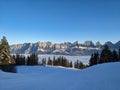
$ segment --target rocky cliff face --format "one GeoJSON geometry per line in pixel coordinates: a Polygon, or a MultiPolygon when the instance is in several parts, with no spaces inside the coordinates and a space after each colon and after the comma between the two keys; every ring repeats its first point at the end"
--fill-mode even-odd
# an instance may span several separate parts
{"type": "MultiPolygon", "coordinates": [[[[103,46],[103,45],[100,44],[100,42],[98,42],[95,44],[91,41],[85,41],[85,43],[83,44],[78,43],[78,41],[77,41],[73,43],[68,42],[60,43],[45,42],[29,43],[19,44],[15,45],[11,45],[10,48],[11,53],[14,54],[18,53],[21,54],[29,54],[33,53],[42,54],[57,54],[72,55],[89,55],[94,52],[99,51],[100,51],[103,46]]],[[[120,47],[120,41],[118,42],[115,44],[114,44],[110,42],[105,42],[111,47],[109,48],[115,49],[120,47]]]]}

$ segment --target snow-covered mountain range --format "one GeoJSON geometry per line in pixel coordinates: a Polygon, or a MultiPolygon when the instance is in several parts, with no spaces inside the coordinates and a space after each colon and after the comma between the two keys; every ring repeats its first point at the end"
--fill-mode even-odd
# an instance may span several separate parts
{"type": "MultiPolygon", "coordinates": [[[[72,43],[70,42],[59,43],[45,42],[29,43],[20,44],[12,45],[11,44],[10,49],[11,53],[14,54],[18,53],[21,54],[29,54],[33,53],[42,54],[57,54],[62,55],[60,54],[65,55],[89,55],[94,52],[99,51],[103,48],[103,44],[102,46],[100,42],[96,42],[95,44],[91,41],[86,41],[82,44],[77,41],[76,41],[72,43]]],[[[105,42],[109,45],[110,49],[118,49],[120,46],[120,41],[119,41],[114,44],[112,42],[108,41],[109,42],[105,42]]]]}

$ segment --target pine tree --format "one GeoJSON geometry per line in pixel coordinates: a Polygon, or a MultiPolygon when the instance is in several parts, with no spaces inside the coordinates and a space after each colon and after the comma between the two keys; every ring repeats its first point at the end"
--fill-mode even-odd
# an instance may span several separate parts
{"type": "Polygon", "coordinates": [[[38,54],[34,54],[35,60],[35,65],[38,65],[38,54]]]}
{"type": "Polygon", "coordinates": [[[119,62],[120,60],[120,48],[119,46],[118,56],[119,62]]]}
{"type": "Polygon", "coordinates": [[[29,65],[30,65],[30,56],[27,56],[26,64],[29,65]]]}
{"type": "Polygon", "coordinates": [[[3,36],[2,40],[1,38],[0,51],[0,65],[4,65],[15,64],[15,61],[10,54],[10,49],[9,45],[5,36],[3,36]]]}
{"type": "Polygon", "coordinates": [[[1,38],[0,47],[0,65],[2,70],[8,72],[16,72],[16,69],[14,65],[15,65],[15,61],[11,55],[10,54],[10,49],[9,45],[5,36],[3,36],[2,40],[1,38]]]}
{"type": "Polygon", "coordinates": [[[72,60],[70,63],[70,67],[72,68],[73,67],[72,60]]]}
{"type": "Polygon", "coordinates": [[[96,53],[94,53],[94,60],[93,64],[95,65],[99,63],[99,56],[98,52],[96,53]]]}
{"type": "Polygon", "coordinates": [[[80,61],[78,65],[78,69],[82,69],[86,66],[80,61]]]}
{"type": "Polygon", "coordinates": [[[70,67],[70,63],[67,59],[66,61],[66,63],[65,67],[70,67]]]}
{"type": "Polygon", "coordinates": [[[46,64],[46,59],[43,58],[42,61],[42,65],[45,66],[46,64]]]}
{"type": "Polygon", "coordinates": [[[89,62],[89,66],[95,65],[94,64],[94,55],[92,54],[90,59],[89,62]]]}
{"type": "Polygon", "coordinates": [[[17,65],[21,65],[19,64],[20,56],[18,53],[15,58],[16,64],[17,65]]]}
{"type": "Polygon", "coordinates": [[[102,63],[111,62],[112,60],[112,54],[111,50],[110,50],[108,45],[106,44],[105,43],[104,48],[101,53],[100,58],[100,63],[102,63]]]}
{"type": "Polygon", "coordinates": [[[118,55],[116,51],[114,49],[112,53],[113,57],[113,62],[119,61],[118,60],[118,55]]]}
{"type": "Polygon", "coordinates": [[[48,59],[47,65],[53,65],[53,63],[51,59],[50,58],[49,56],[48,59]]]}
{"type": "Polygon", "coordinates": [[[78,59],[76,62],[75,60],[74,67],[74,68],[78,68],[78,63],[79,65],[78,59]]]}
{"type": "Polygon", "coordinates": [[[55,60],[56,60],[54,55],[53,58],[53,66],[55,66],[55,60]]]}

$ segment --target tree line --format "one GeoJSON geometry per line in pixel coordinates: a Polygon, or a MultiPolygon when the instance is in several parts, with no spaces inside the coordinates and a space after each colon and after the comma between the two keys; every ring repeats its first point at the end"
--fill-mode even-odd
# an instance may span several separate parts
{"type": "Polygon", "coordinates": [[[17,55],[13,55],[13,57],[16,63],[16,65],[38,65],[38,55],[37,54],[33,54],[29,55],[26,57],[24,55],[16,54],[17,55]]]}
{"type": "Polygon", "coordinates": [[[57,58],[56,59],[54,55],[53,60],[52,60],[49,56],[47,61],[46,58],[43,58],[42,61],[42,65],[45,65],[43,66],[48,65],[57,66],[70,67],[72,68],[73,66],[72,61],[67,60],[65,57],[61,56],[57,58]]]}
{"type": "Polygon", "coordinates": [[[41,65],[45,66],[48,65],[55,66],[59,66],[73,68],[73,67],[78,69],[82,69],[86,67],[86,65],[85,65],[80,61],[77,60],[76,62],[75,60],[74,65],[72,61],[70,61],[64,57],[62,56],[56,58],[55,55],[52,60],[49,56],[47,60],[45,59],[47,58],[43,58],[41,62],[41,64],[38,59],[38,55],[36,54],[32,54],[25,57],[24,55],[16,54],[17,55],[13,55],[13,59],[15,60],[17,66],[18,65],[41,65]]]}
{"type": "Polygon", "coordinates": [[[87,67],[88,66],[82,63],[82,62],[78,60],[73,63],[73,62],[69,60],[62,56],[55,58],[55,55],[52,60],[49,56],[47,61],[46,58],[43,58],[42,61],[42,65],[47,66],[45,65],[58,66],[66,67],[73,68],[82,69],[87,67]]]}
{"type": "Polygon", "coordinates": [[[105,44],[103,49],[100,54],[97,52],[91,55],[90,61],[89,62],[89,66],[92,66],[98,64],[110,62],[116,62],[120,61],[120,47],[118,51],[114,50],[113,51],[108,48],[110,47],[106,44],[105,44]]]}

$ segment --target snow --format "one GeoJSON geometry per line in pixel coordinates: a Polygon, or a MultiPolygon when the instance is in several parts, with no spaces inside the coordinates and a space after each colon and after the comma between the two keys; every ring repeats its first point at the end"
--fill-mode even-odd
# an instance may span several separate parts
{"type": "Polygon", "coordinates": [[[53,53],[59,53],[64,54],[62,53],[69,54],[66,50],[65,52],[65,49],[60,49],[58,50],[54,50],[53,53]]]}
{"type": "Polygon", "coordinates": [[[57,67],[45,66],[47,67],[41,66],[21,66],[17,67],[18,71],[18,74],[8,73],[0,71],[0,90],[120,90],[120,74],[119,70],[120,66],[120,62],[115,62],[117,63],[109,63],[97,65],[93,66],[83,70],[70,69],[57,67]]]}
{"type": "Polygon", "coordinates": [[[46,52],[45,51],[44,49],[38,49],[38,51],[46,52]]]}

